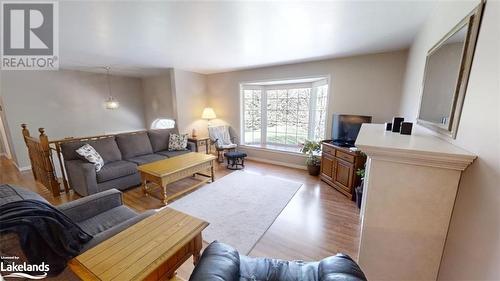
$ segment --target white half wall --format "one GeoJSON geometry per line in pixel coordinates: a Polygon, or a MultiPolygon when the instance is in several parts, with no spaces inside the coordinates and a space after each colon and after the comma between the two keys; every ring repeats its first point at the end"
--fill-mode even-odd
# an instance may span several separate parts
{"type": "Polygon", "coordinates": [[[22,168],[29,165],[27,150],[22,136],[20,124],[24,123],[28,124],[32,136],[39,136],[38,128],[43,127],[50,139],[57,139],[72,136],[86,136],[145,129],[141,79],[119,76],[111,76],[111,87],[113,96],[120,102],[120,107],[115,110],[105,109],[104,102],[108,95],[106,75],[77,71],[61,70],[59,71],[2,71],[1,78],[1,90],[8,129],[8,133],[12,139],[13,157],[18,167],[22,168]]]}
{"type": "MultiPolygon", "coordinates": [[[[477,159],[462,175],[439,274],[439,280],[498,280],[500,273],[500,192],[499,184],[500,180],[500,1],[488,1],[485,8],[459,126],[457,139],[448,141],[477,155],[477,159]]],[[[424,68],[427,51],[475,7],[480,1],[441,1],[423,27],[411,48],[400,112],[407,118],[415,120],[419,105],[424,68]]]]}

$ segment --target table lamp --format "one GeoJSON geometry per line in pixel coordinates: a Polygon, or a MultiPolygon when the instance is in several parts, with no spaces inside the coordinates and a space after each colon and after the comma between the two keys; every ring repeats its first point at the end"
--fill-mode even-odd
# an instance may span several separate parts
{"type": "Polygon", "coordinates": [[[207,107],[203,110],[201,118],[208,121],[208,126],[210,126],[210,120],[215,119],[216,117],[216,115],[212,107],[207,107]]]}

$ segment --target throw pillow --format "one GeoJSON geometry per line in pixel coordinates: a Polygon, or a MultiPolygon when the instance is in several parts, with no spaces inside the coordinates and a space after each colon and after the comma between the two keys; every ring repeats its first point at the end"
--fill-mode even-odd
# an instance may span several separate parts
{"type": "Polygon", "coordinates": [[[91,145],[87,144],[85,144],[85,145],[76,150],[76,151],[79,155],[83,157],[89,162],[93,164],[94,164],[96,172],[100,171],[104,164],[103,158],[100,155],[91,145]]]}
{"type": "Polygon", "coordinates": [[[188,134],[184,134],[180,135],[176,134],[170,134],[169,141],[168,151],[176,151],[187,150],[188,134]]]}

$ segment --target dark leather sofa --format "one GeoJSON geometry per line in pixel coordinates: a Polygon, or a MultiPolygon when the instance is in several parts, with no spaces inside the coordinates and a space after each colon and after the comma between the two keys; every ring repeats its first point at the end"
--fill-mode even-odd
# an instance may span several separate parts
{"type": "Polygon", "coordinates": [[[348,255],[340,254],[326,258],[318,262],[287,261],[267,258],[253,258],[239,254],[235,249],[228,245],[217,242],[212,242],[204,251],[189,280],[192,281],[259,281],[261,280],[272,281],[358,281],[367,280],[364,274],[357,264],[348,255]]]}
{"type": "Polygon", "coordinates": [[[194,151],[195,147],[194,143],[188,142],[187,150],[183,151],[168,151],[169,136],[172,133],[178,134],[177,128],[173,129],[164,129],[152,130],[141,132],[120,134],[92,140],[80,141],[69,141],[62,144],[61,147],[65,167],[69,183],[76,193],[82,196],[93,194],[114,188],[122,190],[132,187],[140,185],[141,181],[137,166],[164,159],[173,157],[194,151]],[[104,161],[104,165],[100,171],[96,172],[93,164],[89,163],[76,153],[76,150],[88,142],[100,154],[104,161]]]}

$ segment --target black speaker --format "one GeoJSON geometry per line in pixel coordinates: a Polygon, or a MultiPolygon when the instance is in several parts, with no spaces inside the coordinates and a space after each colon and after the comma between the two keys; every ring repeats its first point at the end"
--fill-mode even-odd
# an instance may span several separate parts
{"type": "Polygon", "coordinates": [[[404,118],[400,117],[395,117],[393,118],[392,127],[392,132],[400,132],[401,124],[404,120],[404,118]]]}
{"type": "Polygon", "coordinates": [[[412,122],[402,122],[401,124],[401,128],[400,133],[406,135],[411,135],[412,131],[412,122]]]}
{"type": "Polygon", "coordinates": [[[386,122],[385,125],[385,130],[387,131],[391,131],[392,129],[392,123],[388,122],[386,122]]]}

